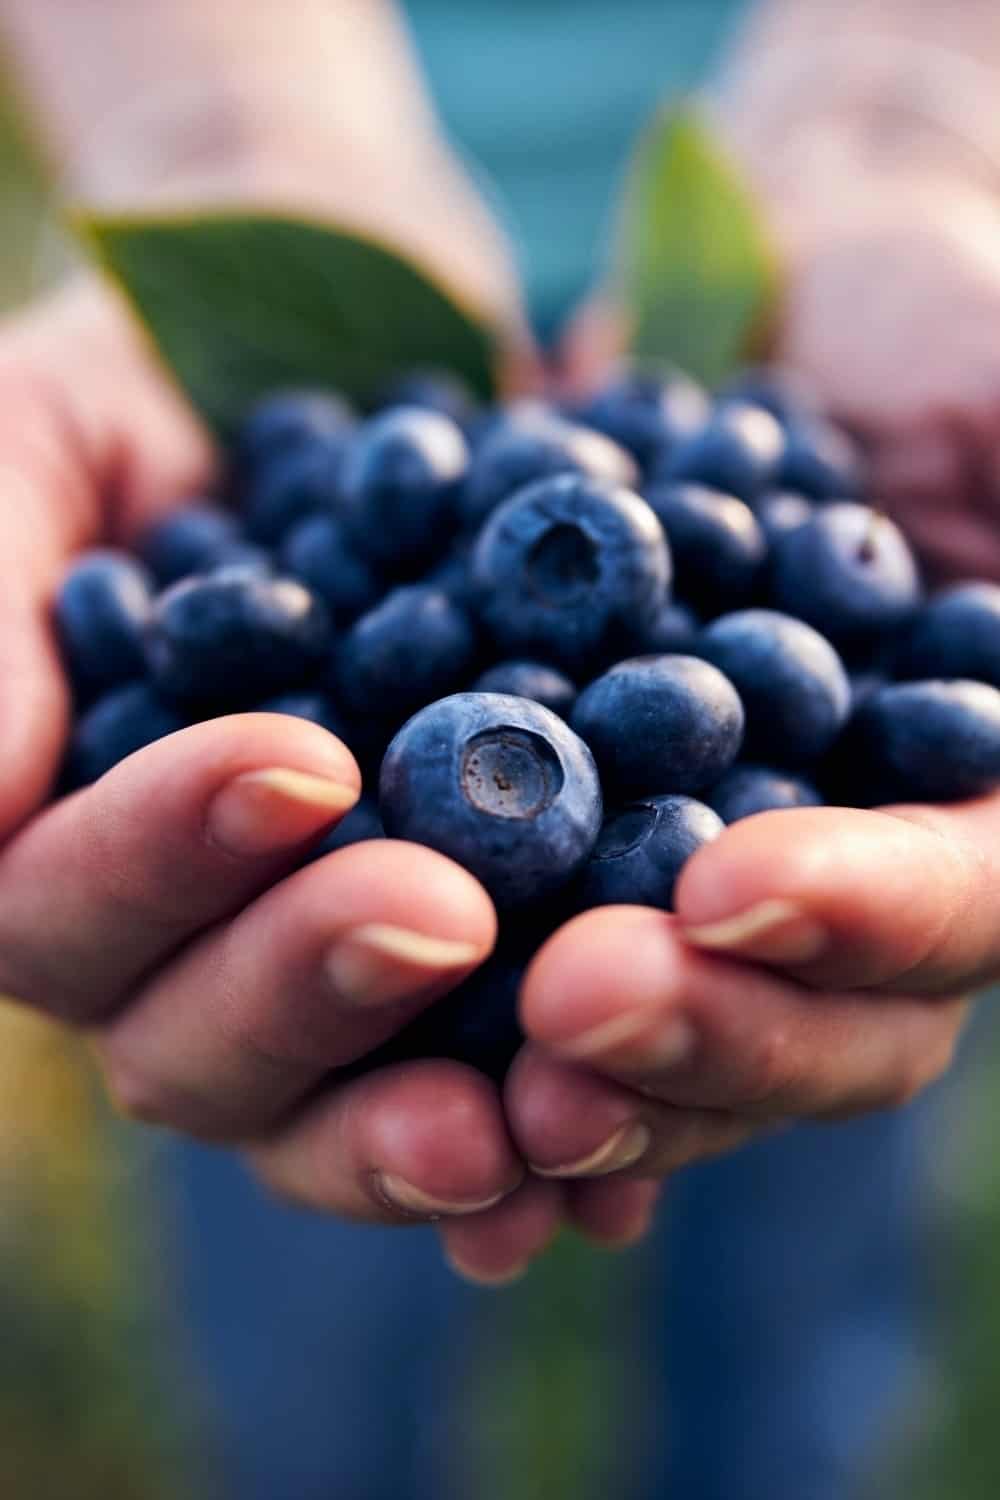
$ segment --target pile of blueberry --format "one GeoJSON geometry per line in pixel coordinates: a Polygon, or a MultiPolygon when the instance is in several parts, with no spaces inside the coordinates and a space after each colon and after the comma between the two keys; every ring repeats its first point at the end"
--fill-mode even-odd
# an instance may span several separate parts
{"type": "Polygon", "coordinates": [[[485,884],[501,914],[502,940],[492,963],[391,1045],[390,1055],[452,1054],[499,1074],[519,1044],[514,999],[525,961],[556,924],[582,908],[625,901],[667,908],[684,861],[731,822],[768,809],[970,797],[1000,785],[1000,586],[966,583],[925,599],[913,553],[894,522],[863,503],[862,457],[779,373],[750,370],[713,398],[677,372],[625,367],[589,401],[571,409],[531,401],[483,411],[442,376],[410,376],[363,422],[332,394],[278,393],[252,410],[233,444],[226,499],[181,509],[143,538],[138,557],[104,550],[79,557],[60,588],[55,613],[79,711],[64,776],[67,789],[91,782],[131,752],[194,721],[251,709],[295,715],[323,725],[351,745],[379,799],[369,795],[312,857],[385,833],[428,845],[461,862],[485,884]]]}

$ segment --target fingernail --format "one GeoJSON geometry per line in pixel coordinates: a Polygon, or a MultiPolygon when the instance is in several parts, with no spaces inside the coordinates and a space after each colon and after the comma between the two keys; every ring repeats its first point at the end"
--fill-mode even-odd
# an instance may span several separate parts
{"type": "Polygon", "coordinates": [[[625,1124],[611,1137],[589,1155],[574,1162],[552,1168],[543,1168],[533,1163],[532,1170],[538,1176],[549,1178],[588,1178],[605,1176],[633,1165],[642,1157],[649,1145],[651,1137],[646,1125],[636,1122],[625,1124]]]}
{"type": "Polygon", "coordinates": [[[395,1174],[376,1172],[373,1184],[377,1193],[389,1207],[422,1218],[438,1218],[444,1216],[466,1216],[486,1211],[496,1205],[507,1195],[503,1192],[493,1195],[486,1199],[473,1202],[457,1202],[433,1197],[395,1174]]]}
{"type": "Polygon", "coordinates": [[[494,1273],[467,1266],[452,1251],[445,1251],[445,1258],[452,1270],[464,1280],[481,1287],[497,1289],[511,1285],[522,1279],[529,1268],[530,1262],[520,1263],[503,1272],[494,1273]]]}
{"type": "Polygon", "coordinates": [[[686,1018],[674,1015],[663,1021],[641,1011],[627,1011],[555,1048],[563,1057],[576,1061],[597,1060],[632,1044],[637,1058],[644,1068],[661,1070],[677,1066],[689,1060],[695,1049],[697,1039],[694,1029],[686,1018]]]}
{"type": "Polygon", "coordinates": [[[356,805],[360,795],[359,787],[311,773],[280,767],[245,773],[235,778],[218,793],[208,809],[206,824],[210,839],[226,852],[241,857],[263,856],[291,848],[323,830],[356,805]]]}
{"type": "Polygon", "coordinates": [[[801,963],[817,958],[828,946],[828,934],[817,922],[795,903],[778,898],[762,902],[728,918],[708,924],[681,927],[681,933],[686,941],[696,947],[774,963],[801,963]]]}
{"type": "Polygon", "coordinates": [[[327,955],[327,972],[340,998],[348,1004],[362,1007],[373,1006],[416,995],[439,978],[470,967],[485,956],[480,946],[467,942],[442,939],[388,924],[370,923],[349,930],[342,934],[327,955]]]}

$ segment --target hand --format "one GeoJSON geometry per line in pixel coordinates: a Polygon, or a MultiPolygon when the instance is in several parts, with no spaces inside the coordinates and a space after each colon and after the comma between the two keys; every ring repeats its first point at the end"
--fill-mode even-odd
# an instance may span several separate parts
{"type": "Polygon", "coordinates": [[[311,724],[281,717],[250,715],[199,724],[134,756],[87,790],[46,808],[70,723],[68,696],[48,622],[51,592],[71,552],[100,540],[127,544],[158,515],[211,482],[215,457],[203,431],[148,358],[111,293],[89,284],[68,290],[0,333],[0,463],[5,501],[0,513],[0,699],[4,768],[0,797],[0,989],[89,1032],[118,1107],[133,1117],[242,1147],[268,1183],[318,1208],[385,1223],[409,1224],[440,1216],[451,1252],[472,1274],[502,1280],[539,1250],[567,1211],[606,1240],[631,1239],[646,1222],[651,1190],[630,1184],[572,1190],[524,1176],[494,1087],[469,1069],[439,1061],[399,1067],[338,1087],[326,1082],[332,1070],[363,1055],[466,975],[493,947],[496,917],[484,892],[464,871],[429,850],[387,842],[355,846],[298,871],[303,852],[353,805],[361,783],[347,748],[311,724]]]}
{"type": "Polygon", "coordinates": [[[514,1138],[528,1163],[569,1180],[614,1166],[645,1178],[726,1149],[764,1130],[805,1117],[830,1119],[904,1104],[947,1068],[964,1015],[962,995],[1000,976],[1000,904],[996,853],[1000,796],[951,808],[909,807],[870,812],[835,808],[769,813],[735,825],[693,858],[678,884],[676,917],[640,908],[605,909],[581,916],[555,936],[536,959],[525,981],[522,1018],[533,1044],[521,1054],[508,1081],[506,1104],[514,1138]]]}
{"type": "MultiPolygon", "coordinates": [[[[529,1164],[570,1180],[613,1168],[645,1178],[730,1148],[755,1134],[801,1118],[829,1118],[902,1104],[946,1069],[965,1013],[962,995],[1000,977],[996,843],[1000,795],[957,807],[775,812],[735,826],[694,858],[678,884],[676,917],[636,908],[590,912],[556,935],[537,958],[526,980],[522,1016],[531,1041],[509,1077],[506,1102],[514,1138],[529,1164]]],[[[779,361],[807,375],[828,408],[863,434],[872,454],[874,487],[940,575],[1000,577],[1000,369],[990,332],[1000,322],[1000,214],[990,198],[958,174],[867,175],[856,162],[830,181],[795,173],[795,193],[771,201],[789,275],[776,351],[779,361]]],[[[599,301],[586,309],[571,331],[566,360],[570,383],[585,386],[620,336],[620,324],[599,301]]],[[[789,185],[768,134],[759,185],[775,194],[789,185]]],[[[744,119],[733,124],[733,143],[754,141],[744,119]]]]}

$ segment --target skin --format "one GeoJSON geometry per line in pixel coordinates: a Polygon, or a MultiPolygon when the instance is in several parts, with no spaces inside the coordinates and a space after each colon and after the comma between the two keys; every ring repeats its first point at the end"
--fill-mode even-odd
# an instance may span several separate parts
{"type": "MultiPolygon", "coordinates": [[[[98,539],[127,545],[145,525],[211,483],[217,456],[107,289],[79,281],[0,331],[0,559],[0,725],[5,773],[0,786],[0,988],[88,1032],[113,1096],[128,1115],[239,1147],[274,1189],[322,1210],[400,1226],[437,1218],[446,1254],[465,1275],[495,1283],[519,1273],[567,1220],[607,1245],[631,1243],[645,1231],[661,1180],[681,1166],[803,1117],[837,1117],[905,1102],[946,1068],[963,1020],[963,995],[1000,975],[996,854],[1000,797],[953,808],[779,811],[733,827],[693,859],[678,885],[676,917],[632,907],[586,913],[553,937],[527,973],[522,1005],[529,1042],[500,1094],[469,1070],[444,1062],[407,1065],[336,1087],[328,1070],[365,1053],[485,958],[495,938],[495,913],[473,878],[433,852],[392,842],[355,846],[296,873],[304,847],[331,827],[359,792],[359,774],[349,750],[309,724],[262,715],[205,723],[137,754],[87,791],[45,807],[68,727],[69,704],[48,622],[52,592],[69,556],[98,539]],[[358,947],[387,930],[397,935],[359,989],[358,947]]],[[[838,410],[864,424],[876,447],[878,481],[941,569],[1000,575],[994,489],[1000,422],[987,330],[1000,320],[1000,240],[980,184],[935,162],[932,193],[916,171],[873,181],[861,159],[833,217],[815,205],[775,216],[789,253],[790,288],[778,352],[807,371],[838,410]],[[889,288],[875,321],[843,316],[858,284],[889,288]],[[928,319],[973,330],[950,347],[928,319]],[[898,277],[898,243],[917,248],[908,277],[898,277]],[[955,490],[955,463],[978,480],[955,490]]],[[[483,212],[436,143],[420,162],[430,197],[411,218],[426,227],[447,190],[469,205],[462,251],[468,284],[498,288],[491,304],[509,329],[522,384],[537,377],[492,234],[480,235],[483,212]]],[[[244,145],[230,128],[197,164],[201,186],[268,190],[287,173],[287,144],[244,145]]],[[[8,13],[42,103],[66,69],[59,42],[38,25],[38,6],[10,2],[8,13]]],[[[608,353],[607,322],[589,310],[566,350],[567,377],[579,385],[608,353]]],[[[111,0],[94,0],[77,47],[97,45],[111,0]]],[[[55,147],[74,138],[72,97],[49,115],[55,147]]],[[[425,234],[402,218],[392,228],[399,242],[433,259],[425,234]]],[[[181,6],[153,8],[167,54],[181,6]]],[[[136,196],[141,178],[124,169],[113,190],[136,196]]],[[[166,179],[192,190],[188,159],[166,179]]],[[[384,182],[399,169],[373,144],[384,182]]],[[[181,31],[190,78],[200,55],[181,31]]],[[[205,47],[209,78],[219,48],[205,47]]]]}

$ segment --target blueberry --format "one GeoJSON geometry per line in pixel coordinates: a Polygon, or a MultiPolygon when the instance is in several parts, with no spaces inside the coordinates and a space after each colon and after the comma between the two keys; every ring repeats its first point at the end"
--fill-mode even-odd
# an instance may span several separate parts
{"type": "Polygon", "coordinates": [[[257,705],[255,711],[289,716],[307,721],[346,741],[349,733],[343,716],[329,695],[315,690],[303,690],[274,696],[257,705]]]}
{"type": "Polygon", "coordinates": [[[231,575],[239,574],[261,578],[273,577],[275,573],[274,558],[272,553],[263,547],[247,541],[238,541],[219,555],[205,571],[205,576],[213,576],[221,572],[231,575]]]}
{"type": "Polygon", "coordinates": [[[191,574],[206,572],[231,555],[242,544],[242,529],[235,515],[212,503],[199,503],[170,514],[145,533],[139,545],[140,556],[161,586],[166,586],[191,574]]]}
{"type": "Polygon", "coordinates": [[[612,814],[603,825],[594,853],[580,877],[579,902],[581,909],[616,904],[633,904],[671,910],[676,880],[691,854],[720,835],[724,826],[718,815],[707,805],[686,796],[665,795],[647,798],[612,814]]]}
{"type": "Polygon", "coordinates": [[[367,1056],[355,1071],[365,1072],[412,1059],[444,1058],[464,1063],[500,1084],[524,1041],[518,1014],[518,998],[527,962],[516,948],[509,954],[502,946],[488,961],[448,995],[433,1004],[383,1046],[367,1056]]]}
{"type": "Polygon", "coordinates": [[[829,749],[847,720],[852,699],[846,671],[836,651],[819,632],[798,619],[771,610],[751,609],[722,616],[704,631],[698,643],[698,652],[723,672],[739,692],[746,714],[745,751],[750,757],[778,765],[803,765],[817,759],[829,749]]]}
{"type": "Polygon", "coordinates": [[[464,429],[476,414],[476,406],[470,391],[461,379],[449,371],[429,369],[412,371],[394,380],[384,392],[378,404],[383,407],[409,406],[431,410],[447,417],[464,429]]]}
{"type": "Polygon", "coordinates": [[[1000,782],[1000,691],[991,685],[963,680],[895,684],[881,688],[868,697],[855,714],[839,752],[842,762],[849,772],[856,793],[869,804],[906,800],[947,801],[976,796],[994,790],[1000,782]]]}
{"type": "Polygon", "coordinates": [[[805,497],[789,491],[776,490],[767,493],[754,502],[754,510],[759,524],[769,544],[773,546],[779,538],[811,519],[815,512],[815,505],[805,497]]]}
{"type": "Polygon", "coordinates": [[[424,575],[423,582],[443,592],[456,603],[464,607],[474,608],[475,592],[470,569],[471,553],[467,544],[455,544],[434,568],[424,575]]]}
{"type": "Polygon", "coordinates": [[[590,855],[600,828],[602,812],[601,786],[591,753],[561,718],[537,703],[503,694],[462,693],[436,702],[409,719],[390,744],[380,774],[380,807],[387,834],[433,847],[470,869],[501,908],[532,904],[569,882],[590,855]]]}
{"type": "Polygon", "coordinates": [[[151,580],[145,568],[129,555],[106,550],[94,550],[78,556],[64,577],[54,604],[55,621],[71,681],[78,695],[85,699],[144,673],[143,635],[152,605],[151,580]]]}
{"type": "Polygon", "coordinates": [[[668,602],[661,609],[650,627],[634,642],[635,655],[690,654],[700,627],[697,617],[687,605],[677,602],[668,602]]]}
{"type": "Polygon", "coordinates": [[[268,395],[252,407],[237,434],[234,446],[234,464],[238,483],[263,462],[269,462],[277,456],[317,442],[339,441],[352,428],[354,419],[350,408],[342,398],[330,392],[288,390],[268,395]]]}
{"type": "Polygon", "coordinates": [[[647,503],[628,490],[566,474],[537,482],[509,498],[493,513],[480,535],[473,554],[473,577],[480,613],[501,651],[553,660],[573,670],[616,649],[620,641],[633,639],[651,626],[666,600],[671,576],[671,557],[662,527],[647,503]]]}
{"type": "Polygon", "coordinates": [[[643,493],[662,524],[672,552],[678,589],[687,596],[705,605],[707,612],[744,601],[751,593],[767,554],[767,541],[753,513],[744,502],[713,489],[691,483],[651,483],[643,493]]]}
{"type": "Polygon", "coordinates": [[[337,664],[337,678],[343,703],[354,713],[384,719],[393,715],[396,723],[416,709],[452,690],[467,678],[476,656],[476,633],[468,614],[438,589],[420,584],[397,587],[375,608],[360,618],[342,641],[337,664]]]}
{"type": "Polygon", "coordinates": [[[814,417],[792,421],[786,428],[785,448],[777,471],[776,482],[780,488],[799,493],[818,502],[855,497],[861,494],[864,482],[863,468],[859,450],[847,434],[826,421],[814,417]]]}
{"type": "Polygon", "coordinates": [[[822,799],[818,790],[808,780],[783,771],[755,765],[738,764],[732,767],[711,790],[706,799],[726,825],[762,812],[821,805],[822,799]]]}
{"type": "Polygon", "coordinates": [[[457,495],[468,465],[468,449],[461,430],[453,420],[436,412],[414,407],[390,408],[363,425],[351,447],[343,473],[344,501],[352,537],[358,550],[379,566],[401,573],[416,571],[438,552],[455,529],[457,495]]]}
{"type": "Polygon", "coordinates": [[[527,484],[556,474],[573,473],[629,486],[638,480],[634,463],[626,451],[603,434],[553,418],[547,421],[500,423],[480,444],[472,458],[459,506],[463,524],[472,531],[479,528],[502,501],[527,484]]]}
{"type": "Polygon", "coordinates": [[[280,553],[283,571],[303,583],[324,602],[336,625],[347,625],[360,614],[374,606],[382,591],[382,584],[369,564],[348,541],[343,520],[333,515],[317,514],[300,521],[286,537],[280,553]]]}
{"type": "Polygon", "coordinates": [[[296,580],[263,578],[237,570],[176,583],[158,599],[147,633],[146,652],[150,673],[164,696],[186,703],[219,710],[246,706],[304,683],[322,667],[331,649],[331,626],[323,604],[296,580]]]}
{"type": "Polygon", "coordinates": [[[529,699],[540,704],[567,719],[578,692],[573,682],[562,673],[547,665],[529,661],[507,661],[495,665],[484,672],[473,685],[473,691],[506,694],[529,699]]]}
{"type": "Polygon", "coordinates": [[[308,863],[338,850],[363,842],[384,838],[384,831],[376,802],[373,798],[363,797],[310,854],[308,863]]]}
{"type": "Polygon", "coordinates": [[[98,700],[79,720],[71,737],[67,765],[67,783],[74,788],[92,783],[125,758],[152,743],[184,727],[184,721],[174,709],[163,701],[147,682],[137,682],[118,688],[98,700]]]}
{"type": "Polygon", "coordinates": [[[685,375],[671,369],[659,369],[638,365],[624,368],[595,395],[575,410],[577,420],[604,433],[631,452],[644,470],[675,445],[701,428],[708,414],[708,400],[703,390],[685,375]]]}
{"type": "Polygon", "coordinates": [[[887,684],[887,678],[881,672],[873,670],[861,670],[850,673],[849,681],[851,692],[851,705],[852,713],[869,697],[875,692],[887,684]]]}
{"type": "Polygon", "coordinates": [[[719,391],[717,399],[720,405],[736,402],[753,404],[762,407],[784,425],[810,417],[816,408],[816,394],[809,382],[795,371],[772,366],[750,366],[730,379],[719,391]]]}
{"type": "Polygon", "coordinates": [[[744,711],[735,688],[713,665],[696,657],[668,655],[630,659],[619,663],[587,687],[579,696],[570,722],[592,750],[606,785],[622,799],[672,792],[693,793],[714,783],[736,758],[743,738],[744,711]]]}
{"type": "Polygon", "coordinates": [[[913,555],[903,535],[890,519],[866,507],[852,502],[837,502],[821,508],[813,518],[776,541],[772,557],[772,595],[777,608],[804,619],[842,647],[858,646],[903,625],[915,611],[920,597],[920,583],[913,555]]]}
{"type": "Polygon", "coordinates": [[[717,489],[750,503],[774,483],[784,447],[783,430],[775,418],[764,408],[746,403],[733,402],[717,408],[701,430],[675,446],[655,468],[653,478],[675,481],[686,480],[717,489]]]}
{"type": "Polygon", "coordinates": [[[267,546],[278,546],[294,526],[305,518],[317,514],[334,514],[342,507],[341,482],[345,459],[344,439],[334,439],[309,443],[278,454],[268,462],[259,466],[248,481],[242,497],[248,533],[254,541],[267,546]]]}
{"type": "Polygon", "coordinates": [[[924,605],[901,643],[894,665],[896,675],[903,678],[968,678],[1000,687],[1000,586],[987,582],[972,582],[953,586],[941,592],[924,605]]]}

